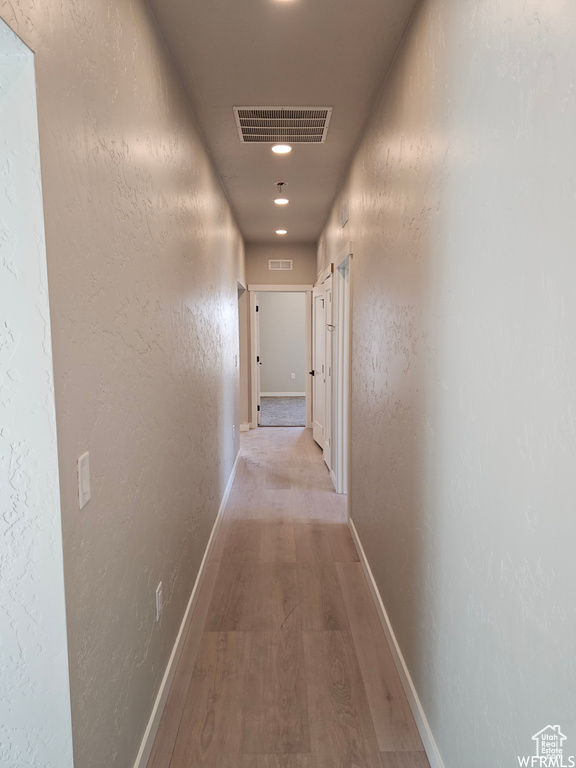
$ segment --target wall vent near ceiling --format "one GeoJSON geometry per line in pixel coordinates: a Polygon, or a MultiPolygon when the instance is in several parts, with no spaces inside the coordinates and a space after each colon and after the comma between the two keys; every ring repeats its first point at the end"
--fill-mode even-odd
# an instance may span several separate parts
{"type": "Polygon", "coordinates": [[[268,260],[268,269],[274,271],[287,271],[293,269],[293,260],[268,260]]]}
{"type": "Polygon", "coordinates": [[[248,143],[276,142],[297,143],[324,143],[332,113],[332,107],[234,107],[234,113],[241,142],[248,143]]]}

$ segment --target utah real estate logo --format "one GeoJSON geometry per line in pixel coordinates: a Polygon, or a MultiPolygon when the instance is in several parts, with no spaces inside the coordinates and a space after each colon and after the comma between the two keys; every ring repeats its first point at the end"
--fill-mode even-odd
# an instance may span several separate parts
{"type": "Polygon", "coordinates": [[[535,755],[522,757],[518,756],[519,766],[527,768],[576,768],[576,757],[572,755],[568,756],[565,752],[564,743],[568,738],[562,733],[559,725],[548,725],[533,736],[532,739],[535,743],[535,755]]]}

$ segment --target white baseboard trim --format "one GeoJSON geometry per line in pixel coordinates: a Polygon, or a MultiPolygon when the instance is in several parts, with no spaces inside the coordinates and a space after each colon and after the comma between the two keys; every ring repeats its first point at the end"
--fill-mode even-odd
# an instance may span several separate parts
{"type": "Polygon", "coordinates": [[[242,432],[247,432],[249,431],[251,426],[250,423],[241,423],[239,426],[239,431],[242,432]]]}
{"type": "Polygon", "coordinates": [[[146,768],[152,749],[153,744],[174,676],[179,658],[182,651],[204,574],[206,565],[209,559],[222,518],[222,514],[228,500],[240,457],[239,451],[229,477],[213,527],[183,619],[166,668],[151,714],[135,763],[133,768],[146,768]]]}
{"type": "Polygon", "coordinates": [[[431,768],[445,768],[427,719],[391,624],[353,521],[349,517],[348,524],[374,601],[399,675],[426,752],[431,768]]]}
{"type": "Polygon", "coordinates": [[[305,397],[306,393],[304,392],[261,392],[260,395],[262,397],[305,397]]]}

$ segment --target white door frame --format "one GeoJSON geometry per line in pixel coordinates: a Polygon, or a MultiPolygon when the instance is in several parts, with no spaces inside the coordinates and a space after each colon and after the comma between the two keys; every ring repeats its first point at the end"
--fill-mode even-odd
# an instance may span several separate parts
{"type": "Polygon", "coordinates": [[[324,285],[315,285],[312,294],[313,307],[312,312],[312,370],[314,374],[311,382],[312,386],[312,421],[313,437],[320,447],[325,450],[326,425],[327,417],[326,379],[326,361],[325,357],[326,345],[326,307],[324,285]],[[320,308],[317,303],[320,299],[322,303],[320,308]]]}
{"type": "Polygon", "coordinates": [[[325,375],[326,380],[325,399],[324,444],[323,452],[324,456],[324,460],[330,472],[332,471],[333,458],[332,447],[332,435],[333,409],[332,405],[333,393],[333,338],[335,327],[333,324],[332,279],[332,271],[323,282],[325,297],[325,375]]]}
{"type": "MultiPolygon", "coordinates": [[[[256,428],[258,424],[258,411],[257,407],[259,398],[258,385],[258,369],[256,345],[256,316],[257,294],[264,292],[297,292],[306,294],[305,308],[306,340],[305,360],[306,368],[306,373],[311,369],[312,361],[311,341],[312,335],[312,294],[313,286],[308,284],[296,285],[271,285],[249,284],[248,289],[250,297],[250,363],[251,415],[250,428],[256,428]]],[[[312,424],[311,417],[312,396],[311,387],[311,376],[305,375],[306,428],[311,428],[312,424]]]]}
{"type": "Polygon", "coordinates": [[[250,315],[250,377],[251,407],[250,428],[253,429],[259,426],[259,411],[260,399],[259,382],[260,378],[259,373],[259,325],[257,313],[257,293],[249,291],[250,315]]]}
{"type": "Polygon", "coordinates": [[[350,466],[350,420],[351,416],[350,401],[351,378],[350,371],[351,321],[351,283],[352,245],[349,241],[340,253],[334,265],[333,282],[333,322],[335,326],[334,353],[334,369],[333,432],[332,436],[333,446],[333,458],[331,474],[336,492],[344,494],[348,493],[350,466]]]}
{"type": "Polygon", "coordinates": [[[2,317],[0,375],[7,382],[6,399],[9,408],[2,408],[0,439],[0,517],[7,521],[9,535],[1,534],[0,557],[6,588],[2,606],[2,633],[8,658],[12,657],[13,664],[2,672],[7,691],[14,691],[6,711],[5,765],[22,765],[29,760],[16,758],[30,749],[32,731],[22,725],[33,722],[34,731],[50,737],[34,740],[35,765],[73,766],[72,737],[63,557],[61,483],[70,491],[65,510],[77,521],[98,518],[100,499],[94,499],[88,509],[79,513],[79,495],[75,502],[73,462],[80,453],[96,444],[89,430],[75,429],[75,444],[66,447],[56,442],[57,424],[55,408],[51,320],[53,287],[47,276],[42,173],[40,159],[44,160],[38,136],[37,82],[34,53],[0,17],[0,166],[6,169],[0,176],[1,218],[7,221],[7,260],[0,276],[0,313],[2,317]],[[14,244],[14,267],[9,263],[14,244]]]}

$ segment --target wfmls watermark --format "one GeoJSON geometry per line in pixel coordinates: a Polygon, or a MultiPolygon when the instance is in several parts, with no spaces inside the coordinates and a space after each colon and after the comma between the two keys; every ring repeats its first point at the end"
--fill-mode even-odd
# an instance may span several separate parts
{"type": "Polygon", "coordinates": [[[567,755],[563,745],[567,738],[562,732],[559,725],[548,725],[533,736],[532,739],[535,743],[535,754],[531,756],[518,756],[518,760],[519,766],[527,768],[576,768],[576,757],[572,755],[567,755]]]}

